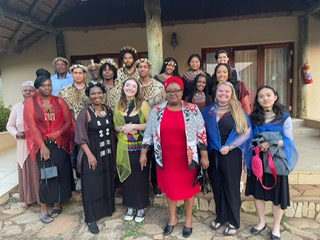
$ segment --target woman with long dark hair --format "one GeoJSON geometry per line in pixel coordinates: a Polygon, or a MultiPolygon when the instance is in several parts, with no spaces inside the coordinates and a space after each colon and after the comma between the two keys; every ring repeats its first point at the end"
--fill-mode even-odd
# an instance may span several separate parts
{"type": "Polygon", "coordinates": [[[155,75],[154,78],[155,79],[163,84],[164,84],[167,79],[173,76],[175,76],[180,77],[178,68],[178,64],[177,60],[172,57],[169,57],[164,60],[163,65],[159,74],[155,75]]]}
{"type": "Polygon", "coordinates": [[[215,98],[216,90],[215,90],[218,83],[226,81],[230,82],[233,86],[234,87],[237,99],[239,100],[243,108],[248,115],[252,112],[252,106],[249,95],[249,91],[247,86],[243,81],[235,80],[233,76],[231,75],[234,73],[231,68],[227,63],[219,63],[215,68],[214,75],[213,73],[212,79],[215,81],[214,86],[212,91],[213,95],[213,99],[215,98]]]}
{"type": "Polygon", "coordinates": [[[199,108],[201,112],[205,107],[210,105],[213,102],[211,97],[209,93],[208,84],[208,78],[206,74],[201,73],[196,76],[196,77],[193,82],[193,88],[190,94],[190,95],[185,98],[185,101],[196,104],[199,108]]]}
{"type": "MultiPolygon", "coordinates": [[[[257,91],[254,104],[254,110],[250,116],[251,118],[254,139],[264,133],[273,132],[277,132],[282,136],[277,142],[273,139],[254,144],[259,146],[260,158],[263,159],[263,155],[267,153],[271,147],[275,147],[285,152],[285,160],[292,170],[295,166],[297,162],[298,156],[293,140],[293,126],[291,118],[285,107],[279,103],[279,96],[275,89],[269,86],[262,86],[257,91]]],[[[271,234],[271,239],[276,240],[280,240],[280,224],[283,213],[283,210],[290,206],[290,200],[288,176],[283,176],[277,175],[277,184],[270,190],[265,189],[251,170],[251,162],[247,162],[247,166],[249,166],[248,173],[246,191],[246,196],[253,195],[255,204],[259,219],[259,223],[251,229],[251,234],[258,235],[266,228],[266,224],[264,212],[265,206],[265,201],[272,201],[272,208],[274,220],[273,228],[271,234]]],[[[272,174],[264,172],[262,182],[267,186],[272,186],[275,180],[272,174]]]]}

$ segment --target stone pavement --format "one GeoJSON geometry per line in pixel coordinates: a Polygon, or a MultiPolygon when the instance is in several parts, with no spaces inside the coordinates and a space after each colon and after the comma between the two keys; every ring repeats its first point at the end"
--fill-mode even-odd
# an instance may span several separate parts
{"type": "MultiPolygon", "coordinates": [[[[167,209],[163,207],[152,206],[147,210],[145,221],[139,224],[134,222],[125,222],[123,218],[127,209],[121,204],[116,204],[116,211],[112,217],[107,217],[97,221],[101,232],[96,235],[90,233],[84,221],[83,211],[81,202],[75,201],[77,197],[76,195],[71,202],[64,204],[64,209],[61,215],[55,218],[54,222],[47,224],[43,224],[39,219],[40,210],[36,204],[24,209],[17,199],[17,194],[14,194],[6,204],[0,205],[0,239],[73,239],[77,240],[88,239],[106,239],[110,240],[125,239],[137,239],[141,240],[164,239],[174,239],[172,240],[184,239],[181,233],[184,222],[184,215],[178,216],[179,221],[172,234],[166,237],[162,234],[163,228],[167,220],[167,209]]],[[[225,226],[215,232],[210,229],[209,224],[216,216],[210,211],[194,211],[193,234],[187,239],[202,240],[214,240],[223,239],[227,240],[238,239],[245,239],[256,240],[269,239],[272,223],[272,217],[267,215],[267,223],[268,229],[264,231],[258,236],[253,236],[250,232],[250,228],[257,223],[257,216],[253,214],[241,212],[241,227],[235,236],[231,237],[225,237],[222,233],[225,226]]],[[[292,218],[284,218],[282,225],[282,239],[298,240],[311,239],[313,240],[320,239],[320,220],[292,218]]],[[[118,197],[117,202],[122,201],[118,197]]]]}

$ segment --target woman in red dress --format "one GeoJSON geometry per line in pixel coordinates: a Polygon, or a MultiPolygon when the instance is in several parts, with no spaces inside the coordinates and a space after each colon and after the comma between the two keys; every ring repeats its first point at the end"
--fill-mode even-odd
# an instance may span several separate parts
{"type": "Polygon", "coordinates": [[[177,223],[176,212],[177,201],[184,200],[186,211],[186,218],[182,233],[185,238],[189,237],[192,232],[192,210],[195,194],[199,193],[200,189],[199,185],[192,186],[197,173],[199,164],[199,160],[197,146],[200,150],[202,167],[207,169],[209,162],[207,152],[207,145],[206,132],[203,119],[199,109],[195,104],[188,103],[181,100],[182,98],[184,87],[182,80],[178,77],[170,77],[166,82],[164,86],[167,94],[167,101],[154,107],[150,115],[147,125],[143,140],[143,147],[140,158],[141,169],[148,165],[146,156],[148,148],[153,144],[157,166],[157,171],[159,187],[166,195],[169,208],[169,214],[170,218],[164,230],[164,235],[170,235],[177,223]]]}

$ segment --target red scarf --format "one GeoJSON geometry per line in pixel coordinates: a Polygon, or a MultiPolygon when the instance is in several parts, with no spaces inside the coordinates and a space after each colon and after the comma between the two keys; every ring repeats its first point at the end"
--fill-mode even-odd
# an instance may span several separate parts
{"type": "Polygon", "coordinates": [[[24,109],[24,125],[26,137],[27,145],[32,159],[36,161],[36,155],[44,141],[48,139],[54,139],[58,147],[62,147],[66,152],[70,154],[75,146],[74,135],[75,126],[73,117],[67,105],[63,99],[51,95],[50,100],[50,112],[46,114],[53,114],[55,117],[50,117],[46,116],[44,107],[41,99],[38,93],[31,95],[25,102],[24,109]],[[49,119],[53,120],[52,122],[46,121],[49,119]]]}

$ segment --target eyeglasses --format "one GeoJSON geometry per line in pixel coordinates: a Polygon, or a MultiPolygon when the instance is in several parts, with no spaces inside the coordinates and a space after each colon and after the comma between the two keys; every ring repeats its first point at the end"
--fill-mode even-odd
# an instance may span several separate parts
{"type": "Polygon", "coordinates": [[[167,90],[166,93],[167,94],[173,94],[171,93],[177,94],[181,91],[183,90],[181,89],[177,90],[170,90],[172,91],[167,90]]]}

